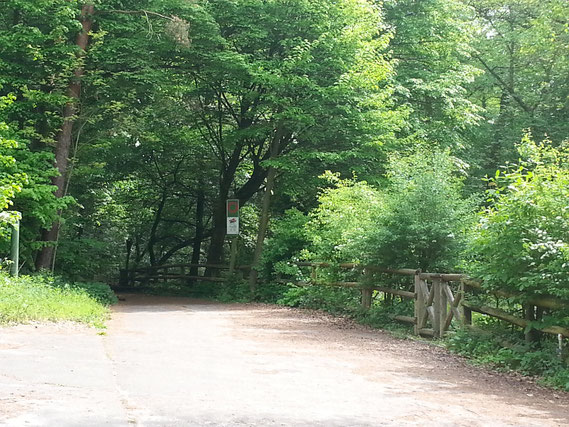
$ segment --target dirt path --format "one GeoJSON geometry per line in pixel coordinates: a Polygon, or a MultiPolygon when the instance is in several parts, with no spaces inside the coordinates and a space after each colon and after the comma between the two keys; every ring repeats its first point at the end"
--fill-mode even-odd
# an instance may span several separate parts
{"type": "Polygon", "coordinates": [[[116,307],[106,335],[100,336],[94,330],[71,325],[31,325],[0,329],[0,425],[17,426],[127,426],[375,426],[569,426],[569,395],[543,390],[526,382],[467,366],[463,361],[425,343],[397,340],[386,334],[322,315],[259,305],[223,305],[183,299],[127,296],[125,302],[116,307]]]}

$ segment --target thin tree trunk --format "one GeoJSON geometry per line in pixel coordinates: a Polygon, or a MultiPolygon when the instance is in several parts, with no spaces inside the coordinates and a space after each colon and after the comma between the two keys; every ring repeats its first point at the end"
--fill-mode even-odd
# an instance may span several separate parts
{"type": "Polygon", "coordinates": [[[149,253],[150,265],[153,266],[156,264],[156,257],[154,249],[154,246],[156,242],[156,236],[158,228],[162,218],[162,214],[166,203],[167,197],[167,189],[164,189],[160,200],[158,208],[156,212],[154,221],[151,230],[147,248],[149,253]]]}
{"type": "MultiPolygon", "coordinates": [[[[258,266],[262,253],[266,232],[268,228],[271,201],[271,197],[273,192],[275,181],[277,171],[275,167],[271,166],[268,172],[263,200],[256,245],[249,280],[250,289],[253,296],[257,288],[258,272],[258,266]]],[[[272,142],[270,150],[270,159],[272,160],[276,158],[279,152],[283,131],[279,128],[277,130],[272,142]]]]}
{"type": "MultiPolygon", "coordinates": [[[[196,207],[195,228],[195,236],[193,244],[193,249],[192,253],[191,264],[198,264],[200,260],[201,246],[203,240],[204,232],[204,226],[203,222],[205,202],[205,194],[203,190],[199,190],[197,197],[196,207]]],[[[198,276],[198,266],[192,266],[190,270],[190,276],[198,276]]]]}
{"type": "MultiPolygon", "coordinates": [[[[75,70],[73,79],[68,88],[68,97],[72,99],[66,104],[63,114],[63,125],[57,139],[55,154],[55,166],[59,172],[58,176],[52,178],[52,182],[56,187],[55,196],[60,199],[64,196],[66,176],[72,142],[73,127],[75,122],[75,117],[78,110],[78,103],[81,92],[81,80],[84,74],[84,70],[81,65],[75,70]]],[[[36,259],[36,269],[48,269],[52,268],[54,261],[54,247],[53,242],[57,241],[59,233],[60,223],[56,221],[49,230],[43,230],[41,240],[46,243],[39,253],[36,259]]],[[[82,23],[82,31],[77,35],[76,44],[80,49],[80,55],[84,55],[89,42],[89,33],[93,25],[92,16],[94,13],[94,5],[83,5],[81,11],[80,19],[82,23]]]]}

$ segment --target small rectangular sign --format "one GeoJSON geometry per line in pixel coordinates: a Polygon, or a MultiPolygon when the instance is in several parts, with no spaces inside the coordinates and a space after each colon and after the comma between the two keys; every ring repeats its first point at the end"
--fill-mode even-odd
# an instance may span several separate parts
{"type": "Polygon", "coordinates": [[[227,217],[239,217],[239,200],[237,199],[228,199],[227,202],[227,217]]]}
{"type": "Polygon", "coordinates": [[[237,217],[228,217],[227,220],[227,234],[230,235],[239,235],[239,218],[237,217]]]}
{"type": "Polygon", "coordinates": [[[239,235],[239,199],[228,199],[227,202],[227,235],[239,235]]]}

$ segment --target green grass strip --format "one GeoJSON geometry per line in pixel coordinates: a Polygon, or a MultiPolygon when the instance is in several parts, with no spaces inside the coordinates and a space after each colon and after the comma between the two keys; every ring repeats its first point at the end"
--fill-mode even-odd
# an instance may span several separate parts
{"type": "Polygon", "coordinates": [[[4,274],[0,274],[0,324],[26,323],[32,321],[74,321],[88,324],[97,327],[104,327],[104,323],[109,314],[107,304],[112,302],[112,296],[103,301],[99,296],[102,292],[111,294],[110,289],[106,291],[104,284],[89,284],[85,288],[78,284],[70,284],[49,276],[23,276],[17,279],[11,278],[4,274]],[[93,289],[97,289],[94,294],[93,289]]]}

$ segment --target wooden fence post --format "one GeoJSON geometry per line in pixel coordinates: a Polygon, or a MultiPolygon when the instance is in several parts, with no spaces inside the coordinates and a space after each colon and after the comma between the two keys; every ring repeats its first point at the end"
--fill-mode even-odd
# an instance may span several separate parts
{"type": "MultiPolygon", "coordinates": [[[[361,305],[364,310],[368,310],[371,308],[372,302],[373,289],[371,288],[365,287],[361,289],[361,305]]],[[[372,276],[373,272],[368,269],[364,269],[364,286],[371,286],[372,276]]]]}
{"type": "Polygon", "coordinates": [[[415,304],[414,314],[416,319],[415,324],[414,331],[415,335],[420,335],[420,331],[423,326],[423,321],[425,314],[425,301],[423,293],[421,287],[421,283],[420,272],[419,270],[415,273],[414,280],[415,304]]]}
{"type": "Polygon", "coordinates": [[[372,294],[373,290],[370,288],[362,288],[361,291],[361,300],[362,308],[368,311],[371,307],[372,299],[372,294]]]}
{"type": "Polygon", "coordinates": [[[443,337],[445,332],[445,326],[448,308],[448,303],[446,294],[444,290],[444,282],[440,279],[433,279],[433,286],[435,286],[435,317],[439,327],[434,327],[435,332],[439,337],[443,337]]]}
{"type": "MultiPolygon", "coordinates": [[[[531,304],[525,304],[522,306],[525,311],[525,319],[531,322],[538,320],[536,315],[536,311],[537,307],[531,304]]],[[[530,327],[528,331],[526,327],[525,337],[526,343],[533,343],[539,341],[539,332],[535,329],[530,327]]]]}
{"type": "Polygon", "coordinates": [[[472,310],[469,308],[465,307],[462,303],[466,300],[466,296],[465,291],[466,291],[466,287],[465,283],[461,280],[460,285],[461,302],[460,304],[461,320],[464,325],[471,325],[472,323],[472,310]]]}
{"type": "Polygon", "coordinates": [[[317,265],[314,265],[314,263],[311,267],[311,280],[314,284],[316,282],[317,278],[317,265]]]}

